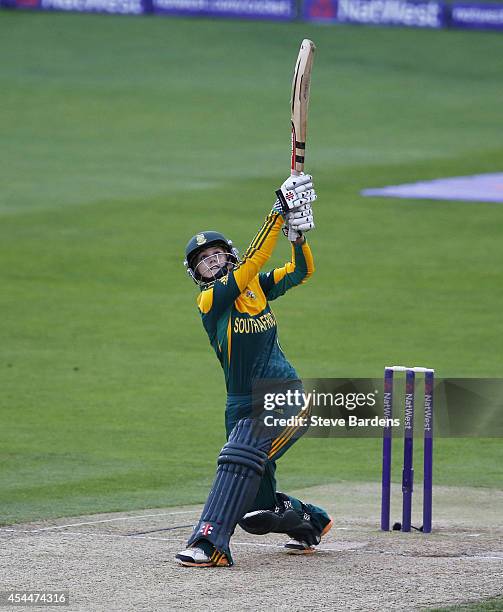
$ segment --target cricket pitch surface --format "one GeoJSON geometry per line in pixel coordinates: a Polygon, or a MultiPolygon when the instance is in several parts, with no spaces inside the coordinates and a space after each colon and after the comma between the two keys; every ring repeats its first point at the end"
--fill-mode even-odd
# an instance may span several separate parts
{"type": "MultiPolygon", "coordinates": [[[[503,491],[489,489],[434,487],[433,534],[380,532],[380,484],[344,483],[293,491],[301,500],[324,506],[334,517],[334,528],[323,540],[316,554],[308,556],[288,556],[281,547],[287,538],[280,535],[252,536],[237,528],[231,544],[236,565],[231,568],[184,568],[175,563],[174,556],[184,545],[201,510],[201,505],[67,518],[0,528],[0,560],[1,590],[68,590],[71,603],[63,609],[75,611],[208,610],[232,611],[241,610],[415,610],[482,600],[502,594],[503,556],[503,491]]],[[[401,521],[401,494],[399,485],[393,485],[392,521],[401,521]]],[[[420,515],[422,499],[419,490],[414,501],[416,518],[420,515]]]]}

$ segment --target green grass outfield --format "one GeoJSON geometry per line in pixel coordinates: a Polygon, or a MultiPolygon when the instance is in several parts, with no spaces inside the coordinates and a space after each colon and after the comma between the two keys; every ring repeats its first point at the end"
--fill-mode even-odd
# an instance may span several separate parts
{"type": "Polygon", "coordinates": [[[493,598],[483,601],[475,603],[470,603],[433,609],[432,612],[500,612],[503,607],[503,598],[497,597],[498,598],[493,598]]]}
{"type": "MultiPolygon", "coordinates": [[[[196,289],[182,270],[183,248],[190,235],[206,227],[226,232],[243,250],[272,203],[272,192],[287,174],[289,150],[289,89],[295,55],[302,37],[313,37],[318,47],[312,90],[308,161],[318,186],[317,227],[311,239],[318,269],[312,280],[275,304],[283,348],[303,377],[380,376],[385,362],[413,362],[433,365],[441,376],[502,376],[503,367],[502,205],[449,202],[363,199],[359,189],[424,179],[502,170],[501,103],[503,96],[503,37],[494,34],[264,23],[0,12],[0,156],[0,391],[0,520],[4,523],[46,517],[204,501],[212,477],[217,453],[223,441],[224,379],[200,323],[195,304],[196,289]]],[[[304,440],[281,461],[280,485],[284,488],[341,480],[376,480],[380,472],[378,440],[304,440]]],[[[487,486],[501,485],[502,440],[437,440],[435,483],[487,486]]],[[[282,263],[290,253],[286,242],[278,247],[272,265],[282,263]]]]}

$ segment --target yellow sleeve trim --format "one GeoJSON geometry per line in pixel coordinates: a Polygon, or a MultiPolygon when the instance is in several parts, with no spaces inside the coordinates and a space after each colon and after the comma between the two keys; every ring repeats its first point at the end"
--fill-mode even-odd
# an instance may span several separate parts
{"type": "MultiPolygon", "coordinates": [[[[277,225],[279,230],[283,223],[282,217],[277,213],[271,213],[266,218],[263,224],[250,244],[243,257],[243,263],[254,255],[259,248],[263,247],[264,242],[273,227],[277,225]]],[[[269,256],[275,243],[275,240],[271,249],[271,245],[266,245],[270,247],[269,256]]]]}
{"type": "Polygon", "coordinates": [[[242,261],[234,272],[234,277],[240,291],[244,291],[250,281],[254,278],[271,255],[277,241],[278,234],[283,223],[282,217],[277,213],[271,213],[266,219],[262,227],[252,241],[245,253],[242,261]]]}
{"type": "Polygon", "coordinates": [[[275,284],[281,281],[286,275],[286,274],[294,272],[295,268],[295,249],[293,243],[291,246],[292,255],[291,256],[291,261],[285,264],[283,267],[274,269],[274,274],[273,272],[274,280],[275,284]]]}
{"type": "Polygon", "coordinates": [[[314,259],[310,248],[306,240],[302,245],[302,251],[304,255],[306,261],[307,269],[307,273],[301,283],[305,283],[315,271],[314,259]]]}
{"type": "Polygon", "coordinates": [[[203,314],[207,314],[211,310],[213,303],[213,287],[203,291],[199,294],[197,298],[197,302],[199,309],[203,314]]]}

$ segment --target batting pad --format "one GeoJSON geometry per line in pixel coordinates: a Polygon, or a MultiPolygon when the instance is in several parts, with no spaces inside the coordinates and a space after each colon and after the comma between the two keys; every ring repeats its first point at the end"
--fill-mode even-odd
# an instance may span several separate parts
{"type": "Polygon", "coordinates": [[[217,472],[209,495],[199,521],[188,541],[189,546],[201,539],[207,540],[213,544],[217,551],[225,553],[231,565],[233,564],[230,552],[229,542],[237,524],[252,504],[256,496],[265,467],[271,445],[271,439],[260,422],[252,419],[241,419],[231,433],[228,441],[222,449],[217,461],[217,472]]]}

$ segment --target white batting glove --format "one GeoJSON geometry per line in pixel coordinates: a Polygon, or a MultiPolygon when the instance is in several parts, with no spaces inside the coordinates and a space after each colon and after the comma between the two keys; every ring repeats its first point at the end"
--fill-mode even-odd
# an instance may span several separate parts
{"type": "Polygon", "coordinates": [[[278,199],[273,208],[285,216],[290,212],[299,208],[304,205],[314,201],[317,199],[313,184],[311,175],[300,174],[299,176],[291,176],[286,179],[276,193],[278,199]]]}
{"type": "Polygon", "coordinates": [[[306,204],[288,214],[286,220],[289,227],[297,231],[305,232],[315,228],[313,212],[310,204],[306,204]]]}
{"type": "Polygon", "coordinates": [[[313,211],[310,204],[305,204],[294,210],[288,213],[285,217],[286,226],[285,227],[286,231],[285,233],[290,241],[294,241],[302,235],[302,234],[315,228],[313,211]]]}

